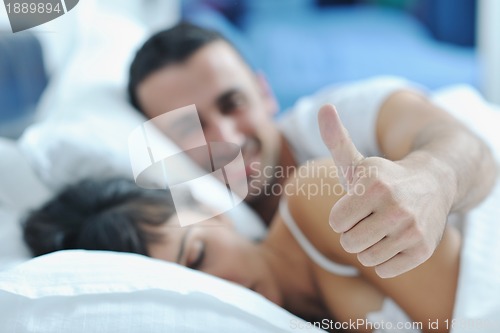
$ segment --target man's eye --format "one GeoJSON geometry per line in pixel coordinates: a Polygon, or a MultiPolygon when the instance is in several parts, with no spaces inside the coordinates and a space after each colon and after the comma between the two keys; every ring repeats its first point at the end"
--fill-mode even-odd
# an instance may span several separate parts
{"type": "Polygon", "coordinates": [[[228,103],[223,106],[222,106],[221,110],[222,114],[227,115],[233,113],[236,109],[237,108],[236,104],[232,103],[228,103]]]}
{"type": "Polygon", "coordinates": [[[195,245],[189,256],[186,267],[187,266],[189,268],[198,270],[202,267],[205,256],[206,251],[205,247],[205,243],[204,243],[200,241],[195,244],[195,245]]]}
{"type": "Polygon", "coordinates": [[[228,101],[221,106],[221,110],[223,114],[230,114],[234,112],[245,105],[244,99],[241,97],[236,97],[229,101],[228,101]]]}

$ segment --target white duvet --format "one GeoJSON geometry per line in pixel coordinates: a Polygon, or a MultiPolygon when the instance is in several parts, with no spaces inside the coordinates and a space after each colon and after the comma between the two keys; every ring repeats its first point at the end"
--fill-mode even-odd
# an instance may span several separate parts
{"type": "MultiPolygon", "coordinates": [[[[500,332],[500,180],[497,180],[496,186],[486,200],[467,214],[463,226],[463,244],[461,256],[459,282],[455,301],[454,320],[448,324],[452,333],[493,333],[500,332]]],[[[500,107],[486,103],[474,89],[466,86],[460,86],[441,91],[434,95],[434,101],[448,110],[453,110],[453,114],[471,128],[489,144],[498,162],[500,161],[500,107]]]]}
{"type": "Polygon", "coordinates": [[[478,207],[468,214],[467,222],[464,227],[464,237],[461,260],[460,274],[455,306],[454,319],[450,324],[451,332],[457,333],[500,332],[500,184],[497,184],[491,196],[478,207]]]}
{"type": "MultiPolygon", "coordinates": [[[[157,264],[150,263],[146,258],[114,261],[114,266],[93,264],[89,260],[86,266],[71,266],[74,260],[85,260],[85,255],[78,254],[73,257],[65,256],[52,256],[52,265],[45,267],[35,260],[25,263],[23,268],[0,274],[0,331],[4,332],[9,324],[7,332],[65,332],[108,331],[118,322],[126,332],[163,331],[176,327],[176,332],[220,331],[224,328],[238,328],[242,331],[251,332],[258,328],[259,332],[295,331],[301,328],[308,331],[315,331],[303,322],[250,291],[232,285],[220,289],[206,288],[197,289],[196,283],[191,284],[191,296],[185,299],[198,303],[198,296],[209,297],[215,303],[204,303],[207,307],[199,309],[199,317],[173,316],[161,320],[147,314],[174,313],[178,301],[162,304],[142,298],[136,302],[126,302],[127,298],[113,299],[117,286],[113,281],[136,281],[136,285],[120,286],[133,289],[140,285],[141,292],[129,294],[145,295],[157,290],[167,299],[172,300],[167,294],[175,294],[174,284],[165,284],[158,278],[136,279],[133,274],[141,271],[140,266],[152,267],[157,264]],[[49,284],[60,274],[65,274],[66,281],[58,280],[57,288],[49,284]],[[123,274],[112,281],[104,279],[102,275],[110,277],[116,273],[123,274]],[[112,299],[97,297],[99,292],[112,295],[112,299]],[[184,325],[176,320],[181,317],[190,322],[184,325]],[[91,286],[96,287],[94,296],[88,295],[91,286]],[[130,262],[138,262],[136,267],[129,266],[130,262]],[[33,286],[40,286],[37,292],[33,286]],[[132,280],[123,280],[127,276],[132,280]],[[85,295],[77,295],[80,291],[85,295]]],[[[448,323],[452,333],[492,333],[500,331],[500,182],[486,201],[467,214],[464,226],[464,235],[459,282],[453,321],[448,323]]],[[[495,154],[500,161],[500,109],[487,104],[473,89],[466,87],[456,87],[438,92],[432,99],[448,110],[455,110],[454,114],[488,142],[495,154]]],[[[222,286],[227,284],[206,277],[201,280],[222,286]]],[[[8,236],[4,239],[14,240],[8,236]]]]}

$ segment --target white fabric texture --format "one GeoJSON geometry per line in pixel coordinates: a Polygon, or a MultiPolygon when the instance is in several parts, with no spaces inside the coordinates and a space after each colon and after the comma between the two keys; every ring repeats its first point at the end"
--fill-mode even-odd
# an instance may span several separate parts
{"type": "MultiPolygon", "coordinates": [[[[292,332],[291,323],[305,323],[299,319],[256,293],[248,289],[212,276],[185,268],[179,265],[132,254],[94,251],[61,251],[34,259],[11,270],[0,272],[0,331],[14,333],[36,332],[41,333],[68,332],[76,333],[99,332],[159,333],[170,332],[192,333],[199,332],[292,332]]],[[[308,333],[321,331],[307,326],[308,333]]]]}
{"type": "Polygon", "coordinates": [[[22,237],[22,230],[19,221],[24,213],[12,208],[8,208],[0,206],[0,271],[11,268],[28,260],[31,258],[31,254],[22,237]]]}
{"type": "Polygon", "coordinates": [[[500,217],[500,178],[493,192],[483,203],[468,214],[468,222],[465,226],[465,236],[462,248],[459,280],[454,312],[454,322],[450,323],[451,333],[500,332],[500,225],[499,221],[500,217]]]}
{"type": "MultiPolygon", "coordinates": [[[[463,234],[464,238],[461,253],[460,272],[454,311],[454,322],[450,322],[451,333],[500,332],[500,241],[500,204],[500,175],[492,192],[485,201],[466,214],[463,234]]],[[[462,85],[439,90],[433,96],[433,100],[439,105],[448,111],[470,128],[489,145],[500,167],[500,107],[486,102],[474,89],[462,85]]]]}
{"type": "Polygon", "coordinates": [[[0,138],[0,207],[11,208],[18,210],[24,210],[34,208],[50,197],[50,192],[39,179],[29,163],[20,151],[16,142],[5,138],[0,138]]]}
{"type": "Polygon", "coordinates": [[[99,41],[119,38],[133,42],[134,31],[129,30],[130,24],[122,25],[125,21],[133,24],[132,30],[138,26],[151,31],[155,31],[178,20],[180,15],[180,0],[150,0],[146,1],[140,0],[129,0],[125,2],[121,0],[109,0],[105,1],[95,0],[86,0],[79,2],[75,8],[58,18],[31,29],[42,42],[43,49],[47,72],[51,75],[56,75],[64,71],[68,63],[78,51],[82,44],[87,44],[93,41],[99,41]],[[93,38],[87,38],[92,34],[93,38]]]}
{"type": "Polygon", "coordinates": [[[26,211],[36,207],[48,199],[51,195],[50,191],[41,183],[29,164],[19,150],[17,145],[14,141],[0,138],[0,247],[0,271],[30,259],[30,253],[26,245],[23,241],[20,220],[26,211]]]}
{"type": "Polygon", "coordinates": [[[131,130],[145,120],[128,103],[125,91],[130,63],[135,52],[145,39],[156,30],[173,25],[180,16],[179,2],[175,0],[167,2],[159,0],[144,1],[138,0],[123,1],[117,0],[104,1],[90,0],[82,1],[63,18],[44,24],[58,34],[40,34],[49,68],[56,68],[38,106],[37,115],[41,121],[29,128],[19,141],[26,156],[40,175],[42,181],[56,191],[84,176],[115,173],[119,175],[131,174],[128,161],[127,138],[131,130]]]}
{"type": "Polygon", "coordinates": [[[383,302],[382,307],[379,311],[372,312],[367,314],[367,321],[377,328],[372,333],[394,333],[398,332],[403,333],[416,333],[421,331],[413,327],[413,323],[403,310],[390,298],[385,298],[383,302]]]}
{"type": "Polygon", "coordinates": [[[321,106],[328,103],[335,105],[344,125],[348,130],[352,140],[360,152],[366,156],[376,156],[380,155],[375,132],[376,117],[380,108],[389,95],[400,90],[410,90],[422,92],[423,88],[399,77],[381,76],[334,86],[326,88],[313,95],[300,99],[294,107],[286,112],[278,121],[280,128],[291,145],[298,164],[302,164],[309,160],[320,157],[331,156],[321,138],[317,120],[317,114],[321,106]]]}

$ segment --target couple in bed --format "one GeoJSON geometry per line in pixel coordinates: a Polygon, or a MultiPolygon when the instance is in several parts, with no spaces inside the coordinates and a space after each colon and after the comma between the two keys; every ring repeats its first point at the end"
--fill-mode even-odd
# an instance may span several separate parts
{"type": "MultiPolygon", "coordinates": [[[[234,48],[216,32],[181,23],[150,38],[137,53],[130,70],[129,93],[132,104],[150,119],[185,105],[196,104],[207,140],[234,142],[242,148],[250,191],[245,201],[270,225],[265,240],[255,243],[237,234],[223,215],[188,227],[180,228],[168,191],[139,189],[133,182],[122,180],[88,181],[69,188],[27,219],[24,236],[36,255],[71,248],[114,250],[139,253],[185,265],[248,287],[288,310],[306,319],[333,318],[339,323],[368,318],[378,321],[415,321],[425,331],[448,331],[446,320],[452,317],[459,262],[460,237],[456,230],[446,226],[446,216],[453,211],[466,210],[486,197],[495,179],[495,165],[486,145],[445,112],[432,104],[408,82],[392,78],[379,78],[326,89],[311,97],[302,99],[274,124],[273,117],[278,108],[264,77],[252,70],[234,48]],[[268,171],[298,166],[314,158],[287,178],[268,171]],[[283,198],[265,189],[271,186],[288,186],[283,198]],[[337,105],[344,127],[335,109],[330,104],[337,105]]],[[[372,327],[343,327],[360,331],[370,331],[372,327]]],[[[177,140],[181,148],[189,143],[177,140]]]]}

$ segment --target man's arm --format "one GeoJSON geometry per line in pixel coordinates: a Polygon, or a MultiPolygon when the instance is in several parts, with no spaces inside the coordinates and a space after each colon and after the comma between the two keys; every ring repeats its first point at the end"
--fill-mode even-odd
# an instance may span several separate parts
{"type": "Polygon", "coordinates": [[[385,158],[373,157],[364,158],[356,149],[333,107],[326,104],[319,112],[319,124],[323,140],[329,149],[336,164],[342,172],[344,184],[348,193],[331,208],[330,223],[335,231],[341,233],[341,244],[347,252],[357,254],[358,259],[363,265],[371,267],[382,277],[392,277],[403,273],[421,264],[431,256],[439,243],[450,211],[469,207],[485,197],[493,184],[495,176],[495,165],[486,145],[445,112],[434,106],[419,95],[408,92],[399,92],[390,97],[380,110],[377,125],[377,138],[385,158]]]}
{"type": "Polygon", "coordinates": [[[445,191],[452,201],[451,211],[463,211],[469,209],[484,199],[491,189],[495,181],[496,169],[494,158],[486,144],[445,111],[439,108],[424,97],[411,92],[400,92],[392,95],[382,106],[379,113],[377,124],[377,137],[380,148],[385,157],[391,160],[413,160],[422,167],[432,168],[432,165],[453,176],[454,182],[439,182],[446,187],[445,191]]]}

